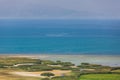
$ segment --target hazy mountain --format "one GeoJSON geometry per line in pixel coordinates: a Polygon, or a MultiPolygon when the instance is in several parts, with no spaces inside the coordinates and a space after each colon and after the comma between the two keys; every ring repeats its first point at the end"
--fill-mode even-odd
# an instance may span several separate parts
{"type": "Polygon", "coordinates": [[[74,10],[62,8],[56,6],[52,6],[38,5],[22,5],[22,7],[19,5],[9,5],[0,7],[0,17],[25,17],[23,18],[28,17],[38,17],[43,18],[47,18],[51,17],[49,18],[53,17],[51,18],[58,17],[65,17],[69,16],[69,17],[73,15],[79,15],[79,12],[74,10]]]}
{"type": "Polygon", "coordinates": [[[118,0],[0,0],[0,18],[18,18],[16,17],[23,18],[29,18],[33,17],[42,18],[109,18],[120,18],[120,7],[119,5],[120,1],[118,0]]]}

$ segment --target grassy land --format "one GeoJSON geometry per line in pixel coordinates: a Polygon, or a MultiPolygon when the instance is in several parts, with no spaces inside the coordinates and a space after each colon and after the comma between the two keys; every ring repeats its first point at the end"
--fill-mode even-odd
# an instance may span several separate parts
{"type": "Polygon", "coordinates": [[[120,80],[120,67],[114,67],[99,65],[96,64],[82,63],[81,64],[77,66],[70,62],[53,61],[47,60],[43,60],[27,58],[9,57],[0,57],[0,80],[48,80],[50,79],[42,79],[41,72],[45,72],[43,73],[47,72],[45,71],[53,73],[55,76],[51,79],[50,80],[120,80]],[[25,73],[24,75],[12,74],[10,74],[15,72],[22,72],[22,74],[25,73]],[[39,75],[36,77],[32,77],[31,74],[39,75]],[[80,79],[79,79],[79,75],[82,74],[80,77],[80,79]],[[28,74],[29,72],[30,74],[30,76],[28,76],[28,74]],[[64,72],[67,71],[69,72],[64,72]],[[102,73],[104,74],[99,74],[102,73]],[[113,74],[110,74],[111,73],[113,74]]]}
{"type": "Polygon", "coordinates": [[[118,70],[114,70],[111,72],[119,72],[120,74],[120,69],[118,70]]]}
{"type": "Polygon", "coordinates": [[[82,75],[79,80],[120,80],[120,74],[89,74],[87,75],[82,75]]]}

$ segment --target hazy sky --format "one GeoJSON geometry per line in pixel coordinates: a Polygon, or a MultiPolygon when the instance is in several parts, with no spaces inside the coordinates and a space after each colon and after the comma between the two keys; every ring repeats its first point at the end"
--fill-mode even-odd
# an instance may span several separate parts
{"type": "Polygon", "coordinates": [[[80,19],[83,18],[94,18],[111,19],[116,19],[120,18],[120,0],[0,0],[0,18],[76,18],[80,19]]]}

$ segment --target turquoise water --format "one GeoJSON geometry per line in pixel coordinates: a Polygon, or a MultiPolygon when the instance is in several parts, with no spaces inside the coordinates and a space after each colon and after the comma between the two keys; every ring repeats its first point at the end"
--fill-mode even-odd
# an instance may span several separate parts
{"type": "Polygon", "coordinates": [[[48,21],[34,20],[0,20],[0,53],[13,53],[17,54],[21,53],[26,54],[34,53],[41,54],[114,54],[120,54],[120,36],[119,21],[85,21],[78,21],[80,20],[74,21],[66,21],[52,21],[46,20],[48,21]]]}

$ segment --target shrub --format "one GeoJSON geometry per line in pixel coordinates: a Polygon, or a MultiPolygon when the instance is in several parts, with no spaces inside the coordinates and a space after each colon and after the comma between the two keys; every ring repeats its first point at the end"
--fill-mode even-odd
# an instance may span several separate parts
{"type": "Polygon", "coordinates": [[[52,65],[56,63],[53,61],[48,60],[44,60],[43,59],[42,64],[47,65],[52,65]]]}
{"type": "Polygon", "coordinates": [[[4,68],[4,65],[2,64],[0,64],[0,68],[4,68]]]}
{"type": "Polygon", "coordinates": [[[70,62],[62,62],[58,64],[66,67],[70,66],[74,66],[75,65],[70,62]]]}
{"type": "Polygon", "coordinates": [[[41,76],[45,76],[48,77],[54,76],[54,74],[49,72],[47,73],[42,73],[41,76]]]}
{"type": "Polygon", "coordinates": [[[81,63],[81,65],[91,65],[88,63],[81,63]]]}
{"type": "Polygon", "coordinates": [[[18,68],[28,71],[48,71],[53,70],[53,68],[45,65],[36,65],[28,66],[30,65],[25,65],[23,66],[19,66],[18,68]]]}

